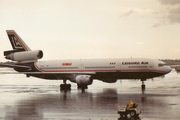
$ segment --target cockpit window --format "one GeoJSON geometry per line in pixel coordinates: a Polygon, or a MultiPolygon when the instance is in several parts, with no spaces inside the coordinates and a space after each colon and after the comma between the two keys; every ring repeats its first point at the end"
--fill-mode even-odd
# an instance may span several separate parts
{"type": "Polygon", "coordinates": [[[166,65],[167,64],[160,63],[159,65],[158,63],[158,67],[162,67],[166,65]]]}

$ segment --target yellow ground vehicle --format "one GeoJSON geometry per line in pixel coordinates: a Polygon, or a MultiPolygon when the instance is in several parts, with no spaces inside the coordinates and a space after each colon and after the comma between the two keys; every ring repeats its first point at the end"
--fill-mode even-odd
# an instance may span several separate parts
{"type": "Polygon", "coordinates": [[[121,118],[122,117],[126,117],[129,113],[131,117],[137,117],[141,114],[141,110],[137,107],[138,105],[134,103],[133,107],[131,107],[128,111],[127,106],[119,106],[117,107],[117,111],[121,118]]]}

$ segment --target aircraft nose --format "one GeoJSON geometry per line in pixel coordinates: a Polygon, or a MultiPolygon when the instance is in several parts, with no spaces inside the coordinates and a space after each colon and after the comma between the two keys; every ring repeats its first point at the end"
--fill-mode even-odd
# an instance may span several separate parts
{"type": "Polygon", "coordinates": [[[173,70],[172,69],[170,66],[166,66],[166,72],[169,73],[173,70]]]}

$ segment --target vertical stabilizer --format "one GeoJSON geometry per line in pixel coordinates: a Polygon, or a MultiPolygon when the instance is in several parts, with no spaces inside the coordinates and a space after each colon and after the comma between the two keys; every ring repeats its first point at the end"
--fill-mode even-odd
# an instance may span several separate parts
{"type": "Polygon", "coordinates": [[[18,51],[31,51],[31,50],[26,44],[18,35],[14,30],[6,30],[8,36],[12,46],[13,50],[18,51]]]}

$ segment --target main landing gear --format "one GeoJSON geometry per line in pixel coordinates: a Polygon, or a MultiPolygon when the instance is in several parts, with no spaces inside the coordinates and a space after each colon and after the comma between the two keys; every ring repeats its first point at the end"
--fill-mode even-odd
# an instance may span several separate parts
{"type": "Polygon", "coordinates": [[[77,85],[78,89],[88,89],[87,85],[77,85]]]}
{"type": "MultiPolygon", "coordinates": [[[[66,81],[68,80],[63,80],[63,83],[65,84],[60,84],[60,90],[62,90],[66,91],[71,90],[71,84],[66,84],[66,81]]],[[[88,89],[87,85],[81,85],[77,84],[77,88],[82,90],[83,93],[85,90],[86,89],[88,89]]]]}
{"type": "Polygon", "coordinates": [[[77,84],[78,89],[81,89],[83,93],[85,90],[86,89],[88,89],[88,86],[86,85],[81,85],[77,84]]]}
{"type": "Polygon", "coordinates": [[[146,81],[146,79],[141,79],[142,83],[141,88],[143,90],[145,90],[145,86],[144,81],[146,81]]]}
{"type": "Polygon", "coordinates": [[[65,84],[60,84],[60,90],[71,90],[71,84],[66,84],[66,80],[63,80],[63,83],[65,84]]]}

